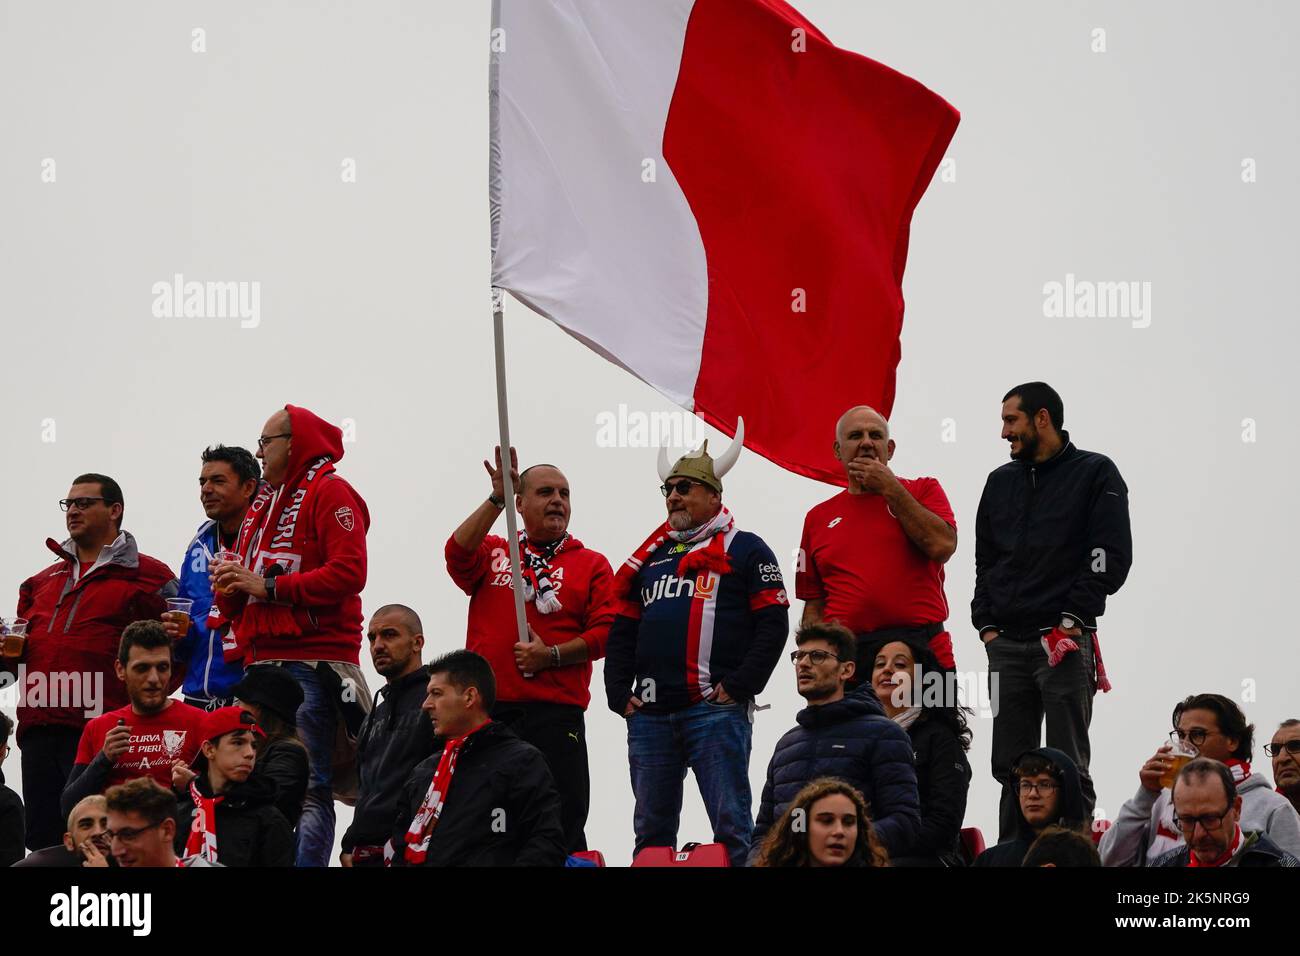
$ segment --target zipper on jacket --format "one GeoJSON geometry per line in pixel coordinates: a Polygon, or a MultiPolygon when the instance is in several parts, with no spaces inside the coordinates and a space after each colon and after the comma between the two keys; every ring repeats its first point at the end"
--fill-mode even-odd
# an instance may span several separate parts
{"type": "Polygon", "coordinates": [[[84,593],[84,588],[79,588],[73,604],[65,621],[65,625],[62,633],[67,634],[73,621],[81,599],[84,593]]]}
{"type": "Polygon", "coordinates": [[[203,682],[203,689],[205,697],[210,699],[212,695],[209,690],[209,681],[213,652],[213,632],[209,626],[209,638],[208,651],[203,682]]]}

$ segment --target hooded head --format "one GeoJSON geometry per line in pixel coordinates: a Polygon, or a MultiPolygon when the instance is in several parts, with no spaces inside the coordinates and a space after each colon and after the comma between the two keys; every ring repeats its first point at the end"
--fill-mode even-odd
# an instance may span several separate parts
{"type": "Polygon", "coordinates": [[[304,408],[287,405],[268,419],[259,442],[257,457],[263,460],[264,479],[274,486],[295,482],[316,462],[327,455],[336,464],[344,455],[341,429],[304,408]]]}
{"type": "Polygon", "coordinates": [[[1048,826],[1058,824],[1073,829],[1079,829],[1088,823],[1077,767],[1067,755],[1055,748],[1043,747],[1025,752],[1015,762],[1012,777],[1013,795],[1017,796],[1017,833],[1020,838],[1032,841],[1038,832],[1048,826]],[[1049,777],[1059,785],[1054,794],[1056,804],[1047,817],[1037,821],[1027,820],[1024,809],[1027,800],[1036,817],[1045,811],[1043,805],[1046,795],[1041,792],[1023,797],[1017,792],[1020,780],[1038,780],[1049,777]]]}

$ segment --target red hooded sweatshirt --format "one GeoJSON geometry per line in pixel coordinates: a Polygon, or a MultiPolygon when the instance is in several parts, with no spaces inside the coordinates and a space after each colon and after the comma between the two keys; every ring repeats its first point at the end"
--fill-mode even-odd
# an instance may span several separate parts
{"type": "Polygon", "coordinates": [[[360,593],[366,583],[367,563],[366,535],[370,519],[364,499],[338,474],[328,470],[313,482],[295,517],[292,511],[292,495],[300,488],[307,473],[324,458],[336,464],[344,455],[341,430],[305,409],[286,404],[292,437],[286,479],[272,499],[255,499],[250,528],[263,531],[255,555],[244,554],[245,564],[262,574],[273,563],[289,569],[275,578],[276,604],[290,606],[293,622],[288,628],[302,633],[261,633],[245,619],[249,602],[246,594],[215,595],[219,609],[248,648],[245,663],[268,660],[319,660],[358,664],[363,622],[360,593]],[[273,542],[287,543],[289,547],[267,550],[273,542]]]}

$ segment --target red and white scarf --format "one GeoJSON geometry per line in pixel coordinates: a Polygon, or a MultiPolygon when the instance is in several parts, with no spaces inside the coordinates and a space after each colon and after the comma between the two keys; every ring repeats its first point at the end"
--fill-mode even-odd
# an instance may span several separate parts
{"type": "Polygon", "coordinates": [[[525,601],[532,601],[540,614],[550,614],[563,608],[550,579],[550,561],[557,557],[571,538],[567,532],[557,541],[546,544],[533,544],[524,530],[518,533],[521,558],[521,571],[523,580],[525,601]]]}
{"type": "MultiPolygon", "coordinates": [[[[1072,637],[1057,627],[1044,634],[1040,641],[1048,657],[1049,666],[1056,667],[1064,658],[1067,653],[1080,650],[1078,644],[1072,637]]],[[[1112,690],[1112,685],[1108,678],[1103,661],[1097,633],[1094,630],[1092,634],[1095,677],[1098,689],[1105,693],[1112,690]]]]}
{"type": "Polygon", "coordinates": [[[190,795],[196,809],[190,833],[185,846],[185,858],[198,856],[214,864],[218,862],[216,823],[216,807],[224,798],[223,796],[203,797],[193,780],[189,786],[190,795]]]}
{"type": "Polygon", "coordinates": [[[654,531],[621,566],[615,577],[614,588],[615,598],[629,600],[633,592],[636,575],[658,548],[667,541],[696,546],[680,560],[678,576],[687,577],[702,572],[729,573],[732,569],[730,559],[726,552],[725,537],[736,526],[733,516],[724,505],[715,516],[699,528],[675,531],[667,521],[654,531]]]}
{"type": "Polygon", "coordinates": [[[1189,851],[1188,868],[1206,868],[1221,867],[1229,863],[1241,847],[1243,833],[1238,823],[1234,829],[1233,839],[1227,850],[1217,859],[1211,863],[1201,862],[1194,852],[1189,851]]]}
{"type": "MultiPolygon", "coordinates": [[[[466,740],[492,721],[488,720],[461,736],[446,741],[429,788],[405,835],[403,852],[406,865],[421,865],[426,858],[433,831],[439,821],[453,777],[457,760],[466,740]]],[[[384,865],[391,865],[392,853],[386,848],[384,865]]]]}
{"type": "MultiPolygon", "coordinates": [[[[287,483],[277,488],[264,484],[250,505],[241,528],[236,549],[243,559],[244,566],[261,575],[277,564],[287,571],[299,571],[303,549],[302,543],[307,533],[299,522],[309,495],[320,484],[316,481],[334,472],[335,467],[329,456],[316,460],[292,489],[287,483]],[[269,542],[263,543],[270,530],[269,542]]],[[[234,619],[223,643],[223,656],[228,663],[246,658],[251,637],[285,637],[302,635],[302,630],[289,605],[250,597],[242,610],[234,619]]],[[[210,615],[209,626],[215,624],[210,615]]]]}

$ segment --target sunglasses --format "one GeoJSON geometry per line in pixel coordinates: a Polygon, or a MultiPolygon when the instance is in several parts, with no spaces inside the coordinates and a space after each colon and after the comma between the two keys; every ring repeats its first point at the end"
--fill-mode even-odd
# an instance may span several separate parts
{"type": "Polygon", "coordinates": [[[669,497],[674,490],[681,496],[686,496],[690,491],[692,487],[699,483],[688,479],[681,479],[675,482],[669,482],[659,487],[665,498],[669,497]]]}

